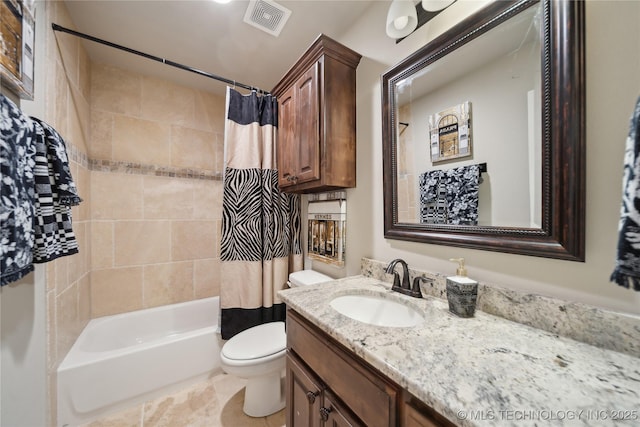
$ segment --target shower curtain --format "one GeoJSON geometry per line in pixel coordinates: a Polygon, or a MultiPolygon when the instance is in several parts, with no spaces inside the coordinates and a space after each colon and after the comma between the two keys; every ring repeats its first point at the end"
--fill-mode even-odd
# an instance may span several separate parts
{"type": "Polygon", "coordinates": [[[263,323],[285,320],[285,306],[276,294],[286,286],[289,272],[300,270],[302,266],[300,196],[281,192],[278,187],[278,175],[276,163],[277,100],[270,95],[260,96],[254,91],[245,96],[231,88],[227,88],[227,115],[225,127],[225,170],[223,188],[223,211],[221,245],[221,288],[220,293],[222,338],[227,339],[244,330],[263,323]]]}

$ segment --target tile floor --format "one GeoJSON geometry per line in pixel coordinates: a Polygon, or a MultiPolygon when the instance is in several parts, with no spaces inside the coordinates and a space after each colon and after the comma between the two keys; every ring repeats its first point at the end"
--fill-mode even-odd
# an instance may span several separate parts
{"type": "Polygon", "coordinates": [[[221,373],[213,376],[203,382],[198,383],[171,395],[151,400],[132,408],[85,425],[85,427],[285,427],[285,410],[281,411],[268,417],[254,418],[245,415],[242,410],[245,380],[231,375],[221,373]]]}

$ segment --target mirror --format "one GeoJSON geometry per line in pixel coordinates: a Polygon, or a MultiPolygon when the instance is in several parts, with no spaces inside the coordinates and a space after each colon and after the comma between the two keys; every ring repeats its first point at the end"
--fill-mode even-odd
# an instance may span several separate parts
{"type": "Polygon", "coordinates": [[[382,89],[385,238],[397,239],[579,261],[584,261],[585,138],[584,65],[584,3],[569,0],[545,1],[520,0],[493,2],[431,42],[382,75],[382,89]]]}

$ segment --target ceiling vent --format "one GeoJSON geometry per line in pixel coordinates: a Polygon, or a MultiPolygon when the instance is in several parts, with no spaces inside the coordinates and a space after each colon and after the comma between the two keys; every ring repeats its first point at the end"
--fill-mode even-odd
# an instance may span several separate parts
{"type": "Polygon", "coordinates": [[[291,14],[290,10],[270,0],[251,0],[244,16],[244,22],[270,34],[277,37],[286,23],[291,14]]]}

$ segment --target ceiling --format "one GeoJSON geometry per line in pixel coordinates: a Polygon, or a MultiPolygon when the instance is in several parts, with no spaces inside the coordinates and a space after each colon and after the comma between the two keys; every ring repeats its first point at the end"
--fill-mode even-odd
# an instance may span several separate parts
{"type": "MultiPolygon", "coordinates": [[[[277,38],[242,21],[249,4],[249,0],[234,0],[227,4],[220,4],[210,0],[144,0],[140,1],[98,0],[66,0],[66,6],[77,31],[117,44],[255,87],[270,91],[321,32],[333,38],[339,38],[376,0],[318,0],[276,1],[293,12],[277,38]]],[[[83,40],[83,44],[92,61],[110,64],[137,72],[170,80],[185,85],[216,93],[224,93],[226,84],[94,42],[83,40]]]]}

